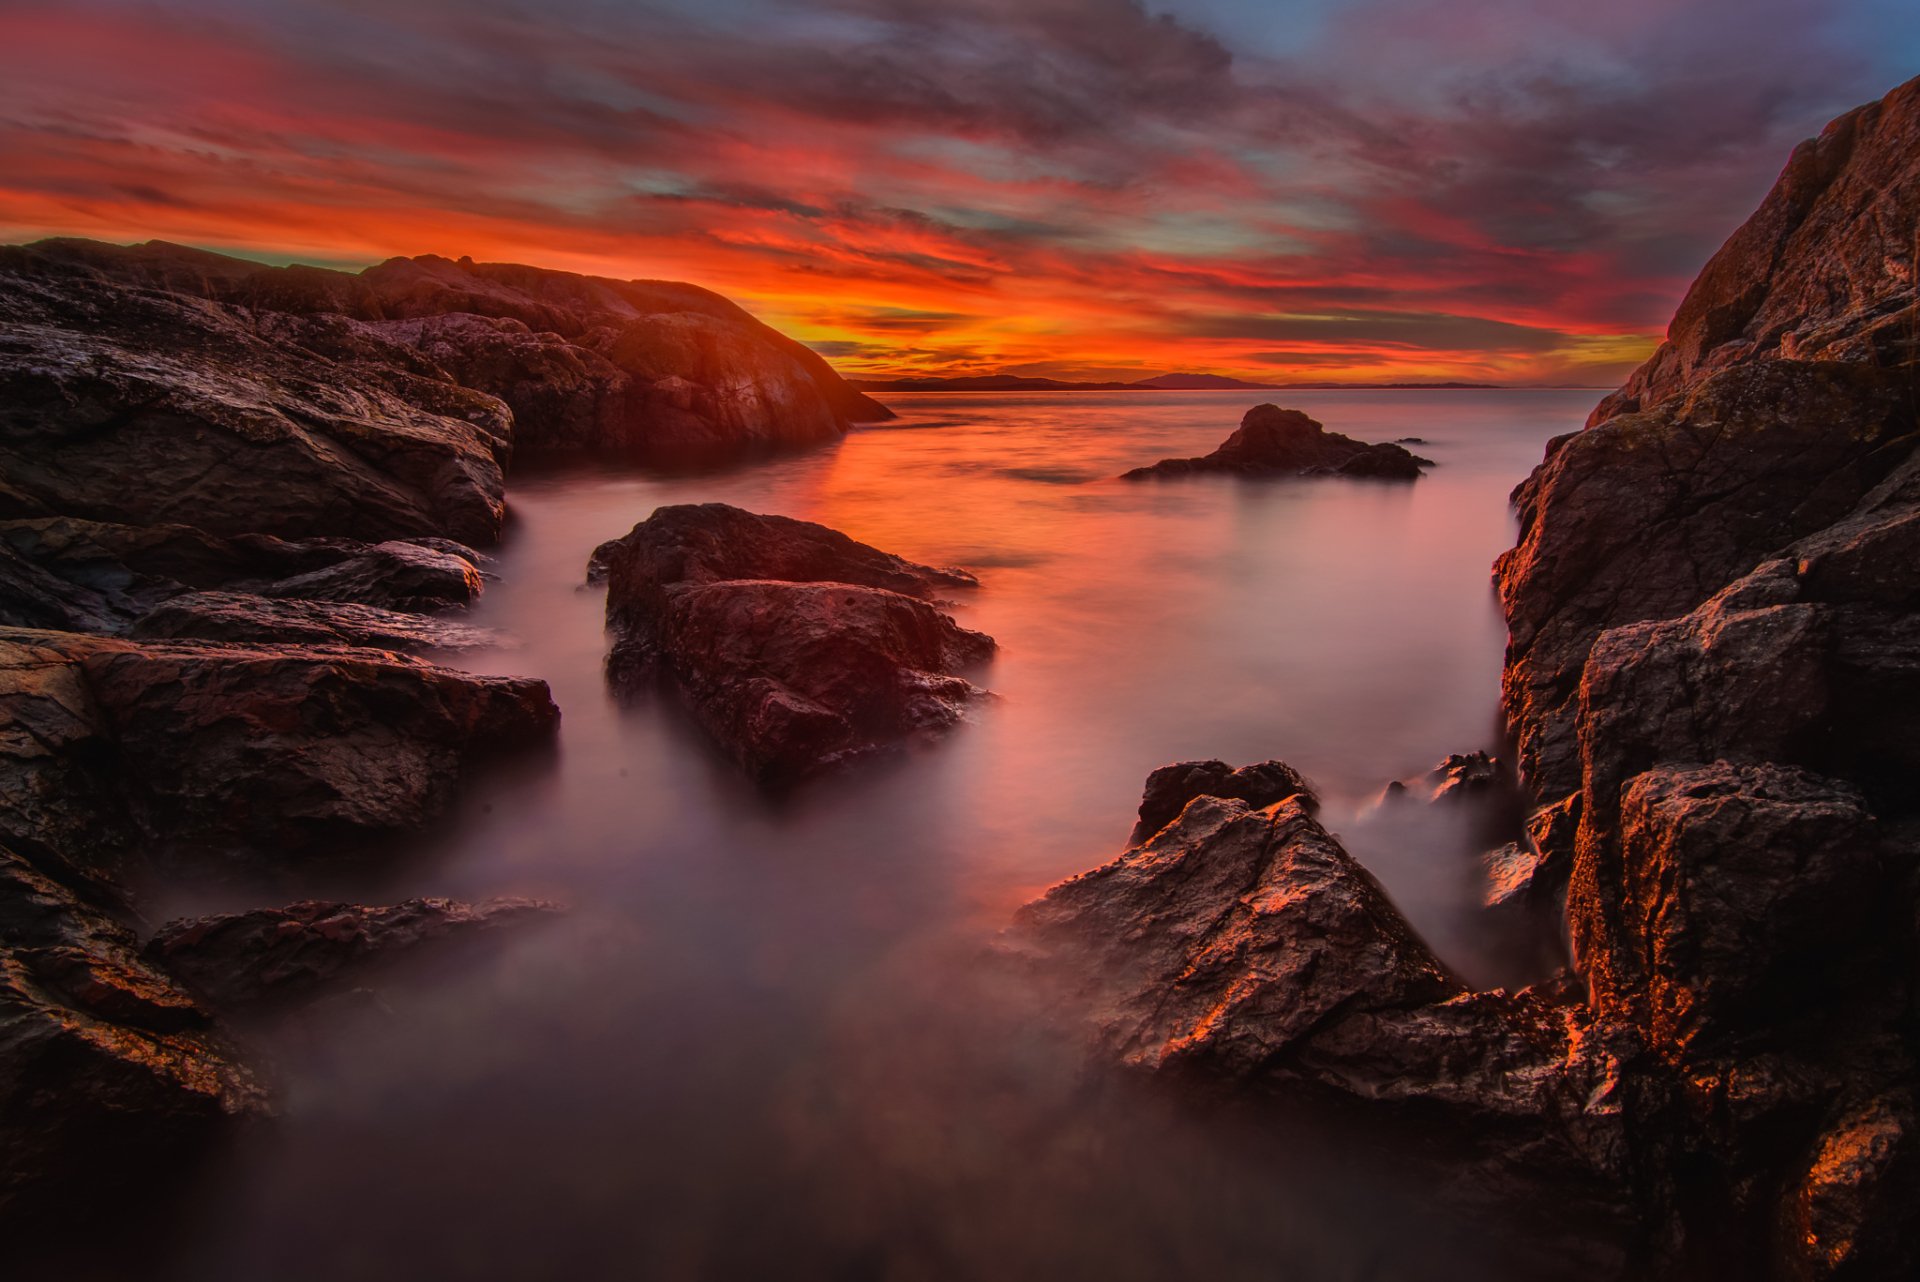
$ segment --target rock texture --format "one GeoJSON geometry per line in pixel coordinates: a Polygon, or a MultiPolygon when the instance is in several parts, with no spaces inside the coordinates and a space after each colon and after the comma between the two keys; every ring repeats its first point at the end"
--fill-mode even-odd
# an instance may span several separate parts
{"type": "Polygon", "coordinates": [[[1842,118],[1795,153],[1773,192],[1694,283],[1660,350],[1517,490],[1522,540],[1495,568],[1511,634],[1504,700],[1537,812],[1532,828],[1545,855],[1571,863],[1566,919],[1592,1017],[1645,1043],[1626,1135],[1651,1271],[1733,1271],[1756,1278],[1900,1278],[1920,1270],[1920,1174],[1914,1157],[1915,1003],[1920,736],[1920,477],[1915,269],[1920,219],[1920,80],[1842,118]]]}
{"type": "Polygon", "coordinates": [[[1143,479],[1206,472],[1246,475],[1328,475],[1397,480],[1416,480],[1430,462],[1393,443],[1369,444],[1324,429],[1320,423],[1300,412],[1264,403],[1246,412],[1238,429],[1213,453],[1200,458],[1168,459],[1124,473],[1123,479],[1143,479]]]}
{"type": "Polygon", "coordinates": [[[526,267],[433,257],[391,260],[357,275],[305,267],[273,268],[159,242],[127,247],[62,240],[0,249],[0,385],[13,412],[0,417],[0,457],[10,481],[0,492],[0,513],[31,515],[43,510],[144,524],[181,519],[206,506],[237,531],[376,539],[434,532],[485,545],[499,530],[500,472],[510,453],[649,458],[722,455],[835,440],[853,422],[891,415],[838,377],[822,359],[713,293],[673,282],[617,281],[526,267]],[[167,483],[139,490],[114,460],[137,451],[167,483]],[[263,506],[250,480],[270,472],[279,482],[280,506],[263,506]],[[47,444],[61,445],[59,464],[47,462],[47,444]]]}
{"type": "Polygon", "coordinates": [[[962,628],[924,598],[944,589],[974,586],[972,575],[910,563],[816,524],[709,504],[661,508],[624,538],[600,546],[589,570],[608,581],[607,618],[616,642],[608,659],[610,679],[629,692],[661,680],[676,691],[703,726],[754,778],[783,784],[884,750],[903,739],[947,730],[981,692],[957,673],[991,657],[992,638],[962,628]]]}
{"type": "MultiPolygon", "coordinates": [[[[1430,952],[1368,874],[1312,816],[1313,799],[1280,762],[1215,777],[1230,791],[1256,776],[1268,782],[1254,801],[1196,793],[1176,816],[1109,864],[1059,884],[1018,913],[1006,939],[1012,948],[1067,976],[1073,1006],[1091,1018],[1102,1053],[1121,1064],[1206,1085],[1211,1091],[1337,1109],[1392,1130],[1402,1145],[1438,1147],[1450,1166],[1474,1172],[1456,1191],[1465,1203],[1537,1202],[1546,1188],[1561,1200],[1558,1229],[1618,1228],[1625,1190],[1617,1083],[1624,1048],[1595,1035],[1589,1019],[1550,993],[1473,993],[1430,952]]],[[[1169,767],[1150,779],[1143,808],[1166,799],[1169,767]]]]}
{"type": "Polygon", "coordinates": [[[325,901],[304,901],[284,907],[179,920],[164,925],[145,946],[144,957],[176,977],[201,1000],[221,1011],[245,1010],[305,999],[347,982],[358,982],[382,967],[426,949],[449,945],[554,911],[554,904],[524,899],[495,899],[475,905],[444,899],[414,899],[386,908],[325,901]]]}

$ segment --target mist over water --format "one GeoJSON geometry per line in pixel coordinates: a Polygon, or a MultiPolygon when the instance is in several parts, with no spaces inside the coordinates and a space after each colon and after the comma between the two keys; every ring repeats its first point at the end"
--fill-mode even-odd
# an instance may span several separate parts
{"type": "MultiPolygon", "coordinates": [[[[500,771],[469,793],[447,831],[401,861],[305,883],[303,892],[384,901],[415,894],[550,896],[570,911],[526,932],[400,974],[375,997],[348,997],[256,1033],[278,1067],[287,1113],[215,1174],[177,1248],[177,1274],[198,1279],[570,1279],[1487,1278],[1515,1270],[1495,1237],[1451,1232],[1379,1161],[1307,1118],[1273,1126],[1208,1118],[1085,1068],[1076,1032],[984,949],[1019,902],[1122,849],[1147,771],[1180,758],[1287,759],[1319,786],[1324,814],[1446,960],[1475,982],[1526,982],[1529,967],[1474,909],[1481,889],[1467,834],[1373,813],[1382,786],[1459,751],[1494,748],[1503,631],[1487,575],[1514,532],[1507,497],[1551,436],[1579,426],[1592,392],[1272,393],[1339,431],[1371,441],[1416,436],[1439,466],[1413,486],[1343,480],[1112,480],[1127,467],[1212,450],[1259,393],[895,396],[900,418],[812,454],[697,477],[585,471],[514,479],[511,529],[474,622],[502,630],[513,645],[444,660],[474,670],[546,677],[565,716],[555,755],[500,771]],[[982,581],[953,611],[1002,647],[976,680],[998,694],[967,727],[904,758],[773,801],[760,797],[668,706],[617,707],[603,683],[603,592],[583,585],[587,554],[664,504],[703,500],[814,520],[911,559],[972,568],[982,581]]],[[[246,896],[232,890],[165,906],[187,912],[246,896]]]]}

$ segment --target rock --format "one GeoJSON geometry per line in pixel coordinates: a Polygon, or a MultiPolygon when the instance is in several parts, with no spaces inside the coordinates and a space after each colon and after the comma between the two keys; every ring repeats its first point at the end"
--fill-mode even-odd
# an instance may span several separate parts
{"type": "Polygon", "coordinates": [[[972,575],[909,563],[818,525],[713,505],[662,508],[623,539],[602,546],[593,556],[609,578],[608,621],[616,640],[609,658],[610,679],[628,693],[664,679],[713,737],[759,781],[780,784],[881,752],[900,740],[950,729],[982,692],[955,674],[992,656],[992,639],[962,627],[921,598],[943,588],[973,585],[972,575]]]}
{"type": "Polygon", "coordinates": [[[330,646],[363,646],[384,649],[459,649],[493,647],[505,644],[505,637],[491,630],[431,616],[339,602],[272,599],[247,593],[203,592],[174,597],[137,619],[129,635],[142,640],[190,639],[237,642],[280,642],[330,646]]]}
{"type": "Polygon", "coordinates": [[[1422,467],[1433,465],[1393,443],[1369,444],[1329,431],[1301,412],[1264,404],[1247,411],[1239,428],[1212,454],[1200,458],[1168,459],[1124,473],[1122,480],[1181,475],[1197,472],[1219,472],[1246,475],[1293,475],[1324,474],[1399,480],[1418,479],[1422,467]]]}
{"type": "Polygon", "coordinates": [[[1801,1282],[1826,1282],[1830,1279],[1911,1277],[1920,1266],[1917,1210],[1920,1206],[1920,1145],[1916,1144],[1916,1110],[1911,1093],[1898,1092],[1873,1098],[1848,1113],[1819,1142],[1810,1167],[1785,1201],[1786,1276],[1801,1282]]]}
{"type": "MultiPolygon", "coordinates": [[[[124,295],[200,314],[202,326],[234,326],[302,371],[323,370],[373,399],[367,418],[392,419],[386,396],[421,402],[436,413],[497,419],[520,454],[650,458],[727,455],[837,440],[851,422],[890,418],[890,412],[840,379],[818,355],[710,291],[666,281],[618,281],[527,267],[428,257],[394,259],[356,275],[307,267],[273,268],[158,242],[126,247],[59,239],[13,249],[13,274],[35,286],[81,278],[101,297],[124,295]]],[[[297,530],[373,539],[412,533],[446,533],[465,542],[490,543],[491,530],[297,530]]],[[[196,360],[210,388],[226,377],[196,360]]],[[[284,534],[279,526],[256,522],[247,528],[284,534]]]]}
{"type": "Polygon", "coordinates": [[[1503,699],[1537,811],[1528,827],[1542,859],[1570,863],[1567,926],[1593,1018],[1646,1046],[1623,1082],[1640,1113],[1626,1134],[1651,1276],[1715,1273],[1771,1278],[1904,1277],[1913,1270],[1915,1162],[1908,1137],[1920,1066],[1913,1030],[1920,838],[1920,421],[1915,418],[1915,223],[1920,200],[1920,80],[1842,119],[1798,151],[1761,209],[1712,260],[1676,316],[1665,345],[1516,491],[1522,539],[1495,567],[1511,633],[1503,699]]]}
{"type": "Polygon", "coordinates": [[[263,338],[248,315],[200,299],[137,287],[63,258],[57,248],[0,246],[0,496],[0,517],[70,516],[137,525],[191,523],[217,535],[342,536],[375,540],[418,535],[448,535],[466,542],[492,543],[503,515],[501,467],[510,450],[511,415],[495,398],[413,371],[330,360],[300,345],[263,338]]]}
{"type": "Polygon", "coordinates": [[[413,899],[387,908],[335,902],[305,901],[287,906],[173,921],[162,927],[146,945],[143,955],[149,963],[179,978],[197,997],[219,1011],[231,1011],[304,999],[343,982],[361,982],[370,971],[427,948],[463,940],[557,910],[551,903],[524,899],[494,899],[475,905],[444,899],[413,899]]]}
{"type": "Polygon", "coordinates": [[[266,1095],[193,998],[139,957],[132,934],[75,891],[43,874],[14,852],[0,847],[0,1209],[14,1250],[48,1228],[87,1223],[118,1198],[151,1198],[155,1178],[180,1179],[239,1123],[265,1113],[266,1095]]]}
{"type": "Polygon", "coordinates": [[[1130,844],[1139,845],[1177,818],[1193,798],[1204,796],[1245,801],[1256,809],[1298,795],[1311,815],[1319,805],[1310,785],[1288,764],[1275,760],[1237,768],[1217,759],[1175,763],[1155,769],[1147,778],[1130,844]]]}
{"type": "Polygon", "coordinates": [[[1076,1017],[1088,1021],[1101,1058],[1231,1095],[1340,1110],[1398,1144],[1446,1153],[1460,1202],[1489,1206],[1548,1195],[1562,1199],[1563,1224],[1590,1217],[1613,1224],[1624,1178],[1618,1101],[1612,1090],[1622,1052],[1586,1026],[1580,1009],[1538,993],[1471,993],[1415,935],[1375,882],[1310,815],[1307,797],[1298,794],[1260,809],[1238,799],[1196,796],[1173,821],[1111,862],[1060,884],[1019,911],[1005,938],[1010,949],[1060,978],[1076,1017]]]}
{"type": "Polygon", "coordinates": [[[418,829],[445,810],[459,780],[489,754],[546,742],[559,719],[543,681],[480,677],[377,651],[330,647],[127,641],[23,630],[0,630],[0,798],[10,802],[0,839],[49,851],[87,851],[96,860],[134,844],[164,862],[285,861],[363,853],[377,839],[418,829]]]}
{"type": "Polygon", "coordinates": [[[262,586],[261,596],[312,601],[353,602],[392,610],[421,611],[471,603],[483,591],[484,583],[478,567],[459,554],[410,542],[387,542],[373,546],[327,566],[262,586]]]}

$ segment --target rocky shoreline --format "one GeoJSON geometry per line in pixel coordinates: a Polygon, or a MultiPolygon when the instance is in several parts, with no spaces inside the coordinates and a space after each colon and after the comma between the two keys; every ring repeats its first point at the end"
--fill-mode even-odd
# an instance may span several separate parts
{"type": "Polygon", "coordinates": [[[560,718],[544,680],[466,674],[397,652],[493,644],[459,616],[482,592],[505,515],[504,474],[512,459],[576,455],[649,460],[730,457],[836,439],[852,419],[886,416],[811,353],[702,289],[425,258],[393,261],[360,274],[265,266],[172,246],[55,241],[0,249],[0,1148],[0,1219],[16,1246],[152,1197],[157,1172],[186,1189],[197,1159],[274,1106],[253,1053],[228,1029],[229,1014],[302,1002],[407,954],[531,919],[553,905],[415,900],[389,907],[305,901],[153,927],[128,889],[143,878],[248,879],[298,888],[308,871],[399,856],[491,759],[551,744],[560,718]]]}
{"type": "Polygon", "coordinates": [[[1920,80],[1839,119],[1795,153],[1775,189],[1700,275],[1658,352],[1516,491],[1521,541],[1495,567],[1510,634],[1503,702],[1531,812],[1526,841],[1488,852],[1500,900],[1564,905],[1573,966],[1564,979],[1521,992],[1473,991],[1451,976],[1313,815],[1306,784],[1279,762],[1232,772],[1219,762],[1170,767],[1150,779],[1134,843],[1113,862],[1056,887],[1020,913],[1007,938],[1015,953],[1066,979],[1104,1061],[1248,1097],[1335,1101],[1345,1111],[1437,1137],[1440,1173],[1463,1204],[1546,1206],[1566,1264],[1593,1242],[1623,1243],[1625,1253],[1581,1275],[1814,1279],[1911,1277],[1920,1264],[1920,1121],[1915,1105],[1920,846],[1913,785],[1920,743],[1920,375],[1920,80]]]}

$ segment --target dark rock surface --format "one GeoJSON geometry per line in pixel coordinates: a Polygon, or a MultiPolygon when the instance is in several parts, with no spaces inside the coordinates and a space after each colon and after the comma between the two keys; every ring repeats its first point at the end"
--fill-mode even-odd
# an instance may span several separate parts
{"type": "Polygon", "coordinates": [[[1010,948],[1064,977],[1071,1005],[1091,1022],[1103,1056],[1124,1065],[1197,1083],[1240,1099],[1267,1098],[1345,1112],[1392,1129],[1399,1143],[1445,1155],[1461,1205],[1538,1203],[1547,1191],[1560,1202],[1552,1222],[1571,1237],[1604,1226],[1617,1233],[1626,1203],[1617,1077],[1624,1048],[1595,1033],[1583,1011],[1553,992],[1473,993],[1430,952],[1368,874],[1311,815],[1308,795],[1298,793],[1268,805],[1197,794],[1173,821],[1108,864],[1057,885],[1018,913],[1005,938],[1010,948]]]}
{"type": "Polygon", "coordinates": [[[0,1222],[9,1225],[9,1255],[38,1229],[84,1222],[119,1196],[151,1195],[151,1180],[184,1170],[243,1121],[266,1113],[267,1095],[197,1001],[164,972],[142,960],[133,934],[73,887],[53,879],[16,853],[0,846],[0,1222]]]}
{"type": "Polygon", "coordinates": [[[556,911],[553,904],[527,899],[498,899],[472,904],[437,898],[409,900],[393,906],[375,907],[328,901],[304,901],[284,907],[179,920],[167,923],[146,943],[144,958],[179,980],[199,999],[221,1012],[273,1005],[308,998],[340,984],[364,980],[371,972],[426,949],[446,946],[556,911]]]}
{"type": "Polygon", "coordinates": [[[1199,458],[1169,459],[1125,473],[1122,479],[1142,479],[1204,472],[1246,475],[1329,475],[1400,480],[1416,480],[1430,462],[1393,443],[1369,444],[1324,429],[1320,423],[1299,412],[1264,403],[1247,411],[1238,429],[1212,454],[1199,458]]]}
{"type": "Polygon", "coordinates": [[[965,629],[924,599],[940,590],[974,585],[972,575],[910,563],[815,524],[711,504],[662,508],[626,536],[596,550],[591,569],[608,580],[607,618],[615,639],[608,663],[614,685],[632,693],[660,681],[674,690],[701,724],[752,776],[766,783],[785,783],[886,750],[901,740],[950,729],[982,692],[956,673],[991,657],[992,639],[965,629]]]}
{"type": "Polygon", "coordinates": [[[1566,914],[1575,960],[1595,1019],[1630,1031],[1649,1048],[1632,1079],[1643,1108],[1626,1132],[1650,1272],[1738,1274],[1758,1278],[1901,1278],[1920,1269],[1920,1195],[1911,1106],[1920,1064],[1914,1031],[1920,740],[1920,456],[1916,456],[1915,229],[1920,217],[1920,80],[1844,117],[1797,151],[1771,195],[1696,281],[1660,350],[1518,489],[1522,541],[1495,567],[1511,633],[1504,702],[1537,811],[1530,827],[1543,856],[1572,862],[1566,914]]]}
{"type": "Polygon", "coordinates": [[[1174,821],[1194,798],[1202,796],[1241,800],[1258,809],[1291,797],[1300,797],[1309,815],[1317,809],[1318,802],[1309,783],[1289,765],[1280,761],[1269,761],[1237,768],[1217,759],[1174,763],[1152,771],[1146,780],[1131,843],[1138,845],[1174,821]]]}
{"type": "Polygon", "coordinates": [[[278,642],[333,646],[362,646],[383,649],[466,649],[504,645],[505,639],[497,632],[444,618],[349,603],[302,600],[276,600],[250,593],[196,592],[172,598],[136,620],[130,635],[137,639],[187,639],[246,642],[278,642]]]}
{"type": "Polygon", "coordinates": [[[509,455],[722,456],[836,440],[850,423],[892,416],[843,380],[818,356],[712,292],[670,282],[609,280],[535,268],[428,257],[394,259],[356,275],[307,267],[274,268],[158,242],[126,247],[59,239],[0,251],[0,322],[17,335],[0,354],[0,385],[24,400],[11,430],[64,433],[72,459],[0,489],[0,513],[33,514],[40,509],[141,523],[186,518],[203,497],[238,530],[373,539],[437,532],[484,546],[499,529],[499,470],[509,455]],[[146,449],[178,484],[147,496],[115,490],[111,457],[94,467],[81,444],[146,449]],[[248,494],[244,478],[271,466],[291,490],[277,520],[248,494]],[[76,503],[92,481],[91,508],[76,503]]]}
{"type": "Polygon", "coordinates": [[[130,641],[23,630],[0,631],[0,840],[102,865],[133,845],[169,864],[237,860],[281,866],[288,860],[356,854],[377,838],[416,830],[445,810],[458,780],[486,755],[546,741],[559,720],[544,681],[477,676],[378,651],[340,647],[130,641]]]}

